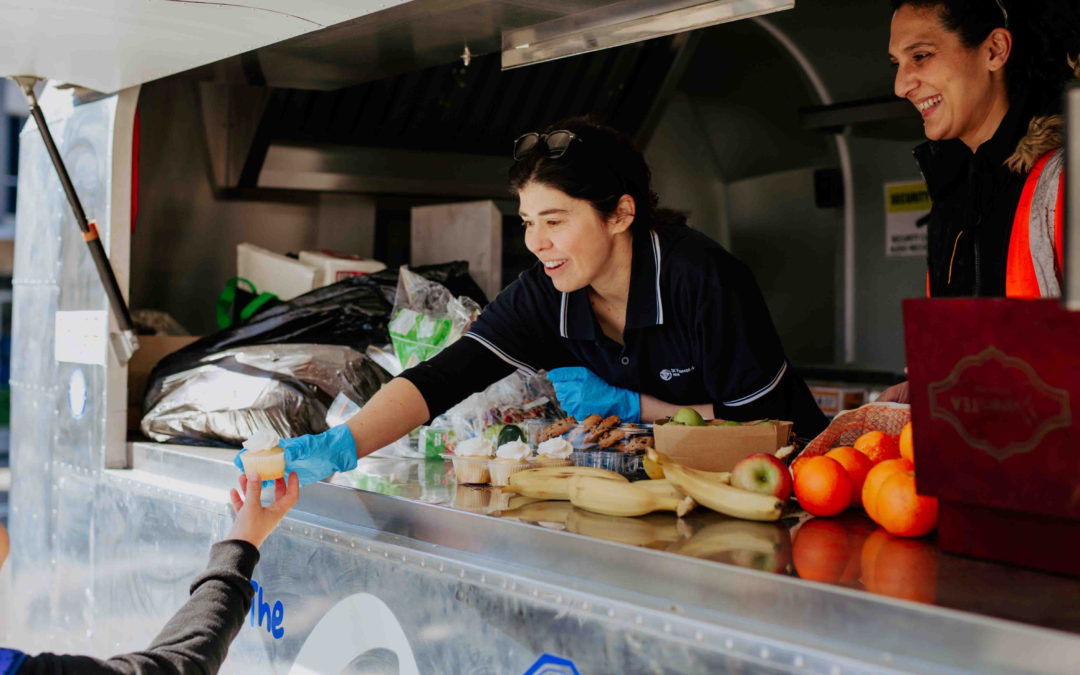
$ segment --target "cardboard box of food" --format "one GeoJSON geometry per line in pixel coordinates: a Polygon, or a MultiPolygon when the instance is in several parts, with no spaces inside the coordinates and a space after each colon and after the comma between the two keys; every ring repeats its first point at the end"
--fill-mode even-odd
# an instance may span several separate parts
{"type": "Polygon", "coordinates": [[[274,294],[282,301],[286,301],[323,285],[323,273],[319,268],[292,258],[245,242],[237,245],[237,276],[249,280],[255,287],[259,293],[268,292],[274,294]]]}
{"type": "Polygon", "coordinates": [[[811,393],[819,407],[825,415],[831,418],[846,410],[853,410],[867,403],[868,399],[868,390],[859,388],[847,387],[825,383],[809,384],[811,393]]]}
{"type": "Polygon", "coordinates": [[[198,340],[200,336],[139,336],[139,349],[134,353],[127,366],[128,372],[127,403],[128,407],[127,424],[128,431],[137,431],[141,420],[143,400],[151,371],[162,358],[177,351],[198,340]]]}
{"type": "Polygon", "coordinates": [[[654,440],[657,450],[666,454],[678,463],[697,469],[709,471],[729,471],[741,458],[760,452],[774,453],[780,448],[788,444],[791,434],[792,422],[772,420],[742,423],[738,425],[725,424],[722,420],[710,420],[703,426],[665,425],[668,420],[664,418],[655,422],[653,429],[654,440]]]}
{"type": "Polygon", "coordinates": [[[1039,568],[1080,577],[1080,427],[1080,312],[1067,311],[1059,300],[977,299],[905,300],[903,306],[918,492],[939,498],[939,545],[943,551],[1039,568]]]}

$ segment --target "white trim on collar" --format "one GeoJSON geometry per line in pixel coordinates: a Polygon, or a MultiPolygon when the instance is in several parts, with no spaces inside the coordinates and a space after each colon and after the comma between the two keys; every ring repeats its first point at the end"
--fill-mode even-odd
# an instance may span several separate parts
{"type": "Polygon", "coordinates": [[[776,388],[786,371],[788,366],[785,360],[777,374],[769,384],[756,392],[745,397],[724,403],[723,405],[730,407],[738,407],[752,402],[766,395],[776,388]]]}
{"type": "Polygon", "coordinates": [[[559,331],[561,337],[568,338],[567,326],[568,300],[569,294],[563,292],[561,295],[560,322],[559,331]]]}
{"type": "Polygon", "coordinates": [[[536,375],[538,370],[520,361],[514,359],[488,340],[472,332],[466,332],[464,337],[470,338],[478,342],[484,346],[505,362],[525,372],[530,375],[536,375]]]}
{"type": "Polygon", "coordinates": [[[650,230],[655,266],[655,284],[656,296],[657,316],[656,325],[663,325],[663,309],[661,292],[660,287],[661,261],[661,251],[658,236],[654,230],[650,230]]]}

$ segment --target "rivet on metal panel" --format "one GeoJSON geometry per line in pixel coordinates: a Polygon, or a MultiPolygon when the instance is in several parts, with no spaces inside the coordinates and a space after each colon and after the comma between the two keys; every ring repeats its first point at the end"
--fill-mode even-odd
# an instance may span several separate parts
{"type": "Polygon", "coordinates": [[[350,542],[351,549],[352,548],[356,548],[356,543],[354,542],[350,542]]]}
{"type": "Polygon", "coordinates": [[[304,535],[308,535],[309,534],[309,530],[308,528],[304,528],[303,533],[304,535]]]}
{"type": "Polygon", "coordinates": [[[701,642],[699,641],[703,641],[704,636],[702,632],[700,631],[696,631],[694,635],[695,640],[701,642]]]}
{"type": "Polygon", "coordinates": [[[834,665],[830,670],[830,675],[841,675],[841,669],[837,666],[834,665]]]}
{"type": "Polygon", "coordinates": [[[464,569],[460,569],[462,570],[459,570],[459,578],[465,578],[466,573],[464,569]]]}
{"type": "Polygon", "coordinates": [[[768,660],[770,657],[770,653],[768,649],[763,647],[760,651],[759,653],[760,657],[764,660],[768,660]]]}
{"type": "Polygon", "coordinates": [[[793,661],[794,667],[799,668],[804,667],[805,663],[803,656],[796,656],[793,661]]]}
{"type": "Polygon", "coordinates": [[[389,558],[389,553],[388,551],[384,551],[384,553],[383,553],[385,558],[389,558]]]}
{"type": "Polygon", "coordinates": [[[555,601],[557,604],[561,604],[563,602],[563,598],[561,595],[557,595],[555,599],[555,601]]]}
{"type": "Polygon", "coordinates": [[[613,618],[615,617],[616,613],[614,609],[613,608],[609,608],[607,612],[608,617],[613,618]]]}
{"type": "Polygon", "coordinates": [[[729,639],[725,640],[725,648],[729,650],[733,649],[734,647],[734,642],[733,640],[729,638],[729,639]]]}
{"type": "Polygon", "coordinates": [[[663,629],[665,633],[669,633],[672,631],[672,627],[670,623],[669,623],[664,622],[663,629]]]}
{"type": "Polygon", "coordinates": [[[444,564],[442,563],[440,563],[438,569],[441,572],[445,571],[444,570],[444,564]]]}
{"type": "Polygon", "coordinates": [[[539,597],[540,591],[539,593],[539,589],[535,589],[535,587],[532,592],[532,596],[535,597],[539,597]]]}
{"type": "Polygon", "coordinates": [[[643,623],[643,618],[641,615],[637,615],[634,620],[637,625],[642,625],[643,623]]]}
{"type": "Polygon", "coordinates": [[[480,578],[480,582],[482,583],[486,583],[486,574],[481,574],[480,578]]]}
{"type": "Polygon", "coordinates": [[[587,601],[583,601],[581,607],[582,611],[588,611],[590,607],[589,603],[587,601]]]}
{"type": "Polygon", "coordinates": [[[422,559],[420,561],[420,567],[424,568],[425,566],[426,568],[426,561],[422,559]]]}
{"type": "Polygon", "coordinates": [[[372,548],[369,544],[367,547],[366,545],[366,552],[370,553],[372,552],[372,548]]]}
{"type": "Polygon", "coordinates": [[[501,588],[506,589],[507,589],[508,585],[507,581],[505,580],[504,579],[501,583],[501,588]]]}
{"type": "Polygon", "coordinates": [[[509,589],[511,591],[516,591],[517,587],[517,586],[516,582],[511,582],[509,589]]]}
{"type": "Polygon", "coordinates": [[[339,538],[335,536],[333,540],[335,544],[336,543],[339,543],[339,538]]]}

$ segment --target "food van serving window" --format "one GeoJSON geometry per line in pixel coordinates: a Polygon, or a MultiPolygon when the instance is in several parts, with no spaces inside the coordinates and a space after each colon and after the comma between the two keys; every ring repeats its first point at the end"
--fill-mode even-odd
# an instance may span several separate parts
{"type": "Polygon", "coordinates": [[[687,226],[679,214],[658,208],[649,170],[640,151],[620,133],[584,118],[574,118],[518,139],[509,176],[510,189],[519,197],[525,243],[539,261],[497,296],[460,341],[386,385],[346,424],[319,435],[282,440],[289,471],[299,471],[302,484],[354,466],[357,458],[378,449],[468,396],[516,370],[547,370],[561,404],[570,415],[615,414],[628,421],[649,421],[672,414],[678,407],[693,406],[705,415],[737,420],[776,418],[793,420],[796,433],[813,437],[827,424],[804,382],[790,369],[763,298],[749,269],[717,243],[687,226]]]}

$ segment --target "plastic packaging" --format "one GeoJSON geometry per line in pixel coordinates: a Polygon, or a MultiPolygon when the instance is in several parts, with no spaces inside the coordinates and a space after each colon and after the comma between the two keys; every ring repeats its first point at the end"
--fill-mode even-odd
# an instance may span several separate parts
{"type": "Polygon", "coordinates": [[[154,440],[237,446],[260,430],[266,430],[284,438],[323,432],[329,428],[326,420],[328,409],[337,395],[342,393],[361,406],[389,379],[389,375],[357,351],[342,345],[261,345],[227,350],[205,357],[195,367],[154,382],[147,394],[147,401],[151,403],[141,422],[142,432],[154,440]]]}
{"type": "Polygon", "coordinates": [[[444,287],[402,267],[400,271],[397,291],[389,329],[390,339],[402,368],[407,369],[427,360],[461,337],[471,322],[479,315],[480,306],[468,298],[456,298],[444,287]]]}

